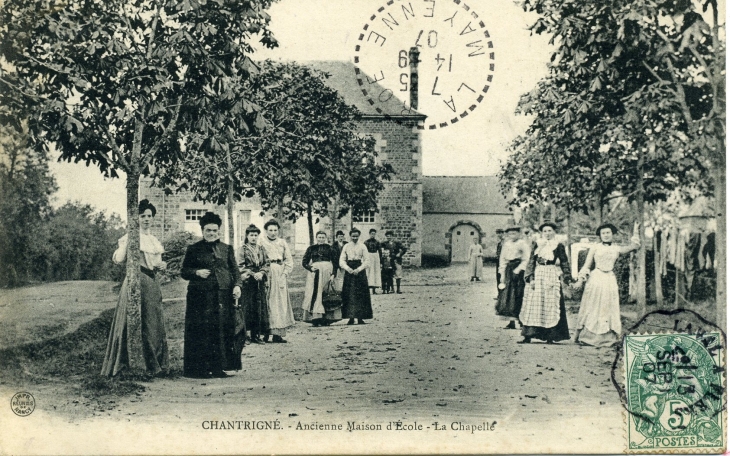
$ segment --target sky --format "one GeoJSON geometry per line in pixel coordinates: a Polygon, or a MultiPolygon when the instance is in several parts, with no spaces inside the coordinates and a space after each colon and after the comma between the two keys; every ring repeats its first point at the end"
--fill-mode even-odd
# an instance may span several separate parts
{"type": "MultiPolygon", "coordinates": [[[[533,88],[540,78],[546,75],[551,48],[544,36],[531,36],[527,27],[535,18],[525,13],[511,0],[468,0],[468,5],[484,23],[494,44],[495,66],[489,91],[478,108],[460,122],[442,129],[422,131],[423,175],[495,175],[508,155],[507,149],[510,142],[527,128],[530,119],[514,114],[520,96],[533,88]]],[[[271,28],[280,44],[275,50],[258,49],[253,58],[290,61],[333,60],[352,61],[359,35],[363,27],[386,1],[380,0],[281,0],[270,8],[271,28]]],[[[59,190],[54,199],[54,204],[58,206],[69,200],[81,201],[108,213],[117,213],[126,219],[126,200],[125,179],[104,179],[95,167],[86,167],[83,162],[76,164],[55,162],[50,166],[58,182],[59,190]]],[[[416,4],[416,8],[423,8],[423,2],[445,11],[454,0],[395,0],[399,4],[416,4]]]]}

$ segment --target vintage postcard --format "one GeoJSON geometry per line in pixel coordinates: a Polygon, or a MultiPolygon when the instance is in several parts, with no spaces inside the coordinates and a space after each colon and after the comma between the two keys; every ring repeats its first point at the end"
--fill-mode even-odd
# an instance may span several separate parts
{"type": "Polygon", "coordinates": [[[0,11],[0,454],[304,454],[723,453],[727,450],[725,0],[616,1],[549,0],[3,0],[0,11]]]}

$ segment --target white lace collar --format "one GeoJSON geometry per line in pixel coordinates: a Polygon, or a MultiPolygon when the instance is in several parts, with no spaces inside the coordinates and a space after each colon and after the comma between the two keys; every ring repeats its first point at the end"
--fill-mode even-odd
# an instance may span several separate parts
{"type": "Polygon", "coordinates": [[[535,253],[538,257],[542,258],[548,261],[551,261],[555,259],[554,254],[555,250],[560,243],[554,238],[550,240],[543,238],[537,239],[537,247],[535,253]]]}

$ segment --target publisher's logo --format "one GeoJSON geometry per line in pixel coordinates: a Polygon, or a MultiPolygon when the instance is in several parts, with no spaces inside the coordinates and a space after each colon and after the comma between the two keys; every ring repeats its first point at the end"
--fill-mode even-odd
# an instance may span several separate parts
{"type": "Polygon", "coordinates": [[[30,415],[35,409],[35,400],[31,393],[25,392],[19,392],[14,395],[11,400],[11,408],[14,413],[20,417],[24,417],[30,415]]]}

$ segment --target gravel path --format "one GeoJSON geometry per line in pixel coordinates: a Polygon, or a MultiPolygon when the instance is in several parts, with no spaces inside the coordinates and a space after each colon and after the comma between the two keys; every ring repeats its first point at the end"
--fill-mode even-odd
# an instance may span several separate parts
{"type": "MultiPolygon", "coordinates": [[[[74,400],[62,414],[41,410],[22,423],[44,429],[34,444],[80,444],[73,436],[86,439],[96,452],[133,452],[140,444],[148,452],[202,451],[263,453],[313,451],[326,452],[449,451],[574,452],[621,451],[623,443],[622,409],[609,377],[614,354],[611,350],[580,347],[570,343],[518,345],[519,331],[501,329],[506,324],[494,316],[495,285],[493,268],[485,268],[485,282],[468,283],[463,265],[449,268],[408,271],[403,283],[404,294],[377,295],[372,298],[375,318],[364,325],[346,326],[344,321],[323,329],[299,322],[287,337],[289,344],[248,345],[243,354],[244,369],[226,380],[156,379],[139,395],[110,402],[107,410],[88,416],[69,414],[74,400]],[[205,430],[214,421],[265,421],[282,430],[205,430]],[[343,425],[343,431],[296,429],[308,425],[343,425]],[[399,422],[414,429],[401,432],[387,430],[388,423],[399,422]],[[382,426],[380,431],[365,429],[347,430],[348,424],[354,427],[382,426]],[[94,428],[93,437],[80,435],[94,428]],[[446,429],[434,430],[435,422],[446,429]]],[[[38,396],[54,393],[51,387],[39,387],[38,396]]],[[[9,443],[7,453],[26,452],[9,443]]],[[[9,418],[5,407],[0,412],[0,424],[9,418]]]]}

